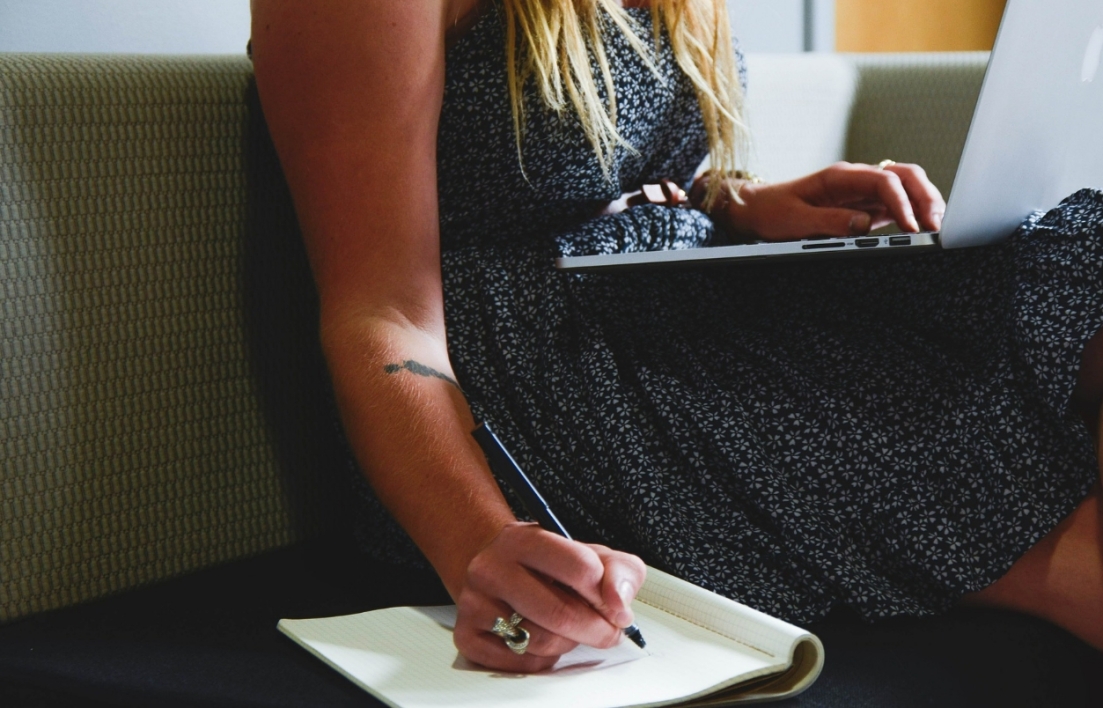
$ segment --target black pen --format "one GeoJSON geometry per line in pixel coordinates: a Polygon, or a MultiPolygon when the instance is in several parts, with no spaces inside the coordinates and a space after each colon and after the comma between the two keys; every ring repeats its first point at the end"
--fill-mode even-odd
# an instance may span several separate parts
{"type": "MultiPolygon", "coordinates": [[[[520,499],[525,509],[543,529],[569,539],[573,539],[556,517],[546,502],[497,437],[484,421],[471,433],[482,449],[491,469],[496,475],[505,480],[520,499]]],[[[633,624],[623,630],[625,635],[639,647],[644,648],[646,643],[637,625],[633,624]]]]}

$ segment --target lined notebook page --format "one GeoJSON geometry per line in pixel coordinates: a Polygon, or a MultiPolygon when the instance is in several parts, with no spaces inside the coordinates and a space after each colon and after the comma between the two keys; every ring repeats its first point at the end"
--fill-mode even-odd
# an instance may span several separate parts
{"type": "MultiPolygon", "coordinates": [[[[383,702],[400,708],[465,707],[595,708],[666,705],[709,693],[718,688],[780,671],[788,665],[789,649],[774,655],[753,647],[752,642],[774,649],[778,641],[766,641],[760,630],[754,642],[733,639],[702,625],[700,612],[711,616],[717,611],[706,599],[716,596],[702,590],[708,598],[678,592],[678,584],[700,590],[687,583],[656,572],[652,602],[672,602],[686,620],[646,603],[635,603],[636,619],[649,644],[644,651],[626,640],[613,650],[600,651],[582,647],[563,657],[553,670],[533,675],[510,675],[487,671],[460,658],[450,636],[456,608],[394,608],[341,617],[280,621],[279,629],[383,702]]],[[[753,629],[753,618],[741,618],[738,626],[753,629]]]]}
{"type": "Polygon", "coordinates": [[[767,614],[763,613],[670,575],[649,567],[647,581],[638,594],[636,603],[646,603],[694,623],[708,627],[729,637],[746,643],[757,651],[787,660],[794,646],[799,640],[812,637],[806,631],[767,614]]]}

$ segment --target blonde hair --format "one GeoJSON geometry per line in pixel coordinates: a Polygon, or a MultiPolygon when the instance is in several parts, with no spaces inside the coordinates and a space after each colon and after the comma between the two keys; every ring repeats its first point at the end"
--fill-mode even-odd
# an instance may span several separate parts
{"type": "MultiPolygon", "coordinates": [[[[507,31],[508,81],[519,154],[525,120],[522,87],[532,78],[546,106],[561,113],[572,107],[606,175],[616,147],[627,144],[617,131],[617,109],[613,81],[602,37],[611,22],[657,75],[654,58],[662,30],[666,30],[676,63],[695,88],[707,135],[712,174],[734,174],[746,152],[749,134],[742,119],[743,93],[732,44],[725,0],[650,0],[655,48],[648,47],[636,34],[637,25],[616,0],[503,0],[507,31]],[[591,62],[596,61],[607,99],[603,102],[591,62]]],[[[711,207],[719,193],[723,180],[710,178],[706,206],[711,207]]]]}

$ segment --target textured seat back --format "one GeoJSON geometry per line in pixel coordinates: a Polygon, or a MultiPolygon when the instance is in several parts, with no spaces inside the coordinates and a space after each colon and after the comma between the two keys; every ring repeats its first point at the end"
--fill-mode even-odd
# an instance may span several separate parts
{"type": "Polygon", "coordinates": [[[0,54],[0,556],[0,620],[90,599],[139,584],[290,543],[305,534],[301,478],[304,450],[280,450],[297,412],[274,422],[268,412],[289,402],[270,382],[314,356],[308,342],[281,359],[285,340],[311,335],[309,280],[296,260],[293,216],[247,100],[252,69],[245,58],[150,58],[0,54]],[[300,322],[284,323],[289,302],[300,322]]]}
{"type": "Polygon", "coordinates": [[[839,160],[875,164],[885,159],[922,164],[938,187],[948,194],[953,182],[987,64],[988,53],[914,54],[761,54],[748,56],[749,85],[746,114],[753,134],[752,169],[771,181],[782,181],[809,174],[839,160]]]}
{"type": "Polygon", "coordinates": [[[931,180],[948,196],[953,184],[986,69],[989,54],[985,52],[964,53],[847,55],[858,69],[859,80],[847,142],[846,160],[875,164],[885,159],[916,163],[925,167],[931,180]]]}

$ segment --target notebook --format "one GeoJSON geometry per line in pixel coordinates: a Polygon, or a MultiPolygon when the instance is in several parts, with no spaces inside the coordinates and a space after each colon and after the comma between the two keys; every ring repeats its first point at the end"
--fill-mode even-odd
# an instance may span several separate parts
{"type": "Polygon", "coordinates": [[[781,242],[768,242],[679,250],[564,257],[555,260],[558,269],[573,272],[627,270],[741,262],[772,262],[818,258],[843,258],[924,253],[941,249],[989,245],[1005,240],[1030,213],[1055,207],[1060,199],[1084,188],[1103,188],[1103,131],[1099,130],[1099,116],[1103,115],[1103,5],[1097,0],[1009,0],[984,80],[940,233],[896,234],[781,242]]]}
{"type": "Polygon", "coordinates": [[[278,629],[388,706],[396,708],[436,708],[441,706],[480,708],[626,708],[630,706],[725,706],[795,696],[811,686],[823,668],[824,650],[818,638],[802,629],[649,567],[647,579],[634,605],[638,625],[648,640],[644,650],[626,640],[610,651],[581,647],[563,656],[552,669],[537,674],[513,675],[487,670],[460,657],[451,640],[456,607],[400,607],[330,618],[280,620],[278,629]]]}

